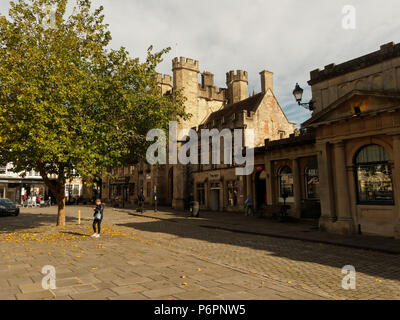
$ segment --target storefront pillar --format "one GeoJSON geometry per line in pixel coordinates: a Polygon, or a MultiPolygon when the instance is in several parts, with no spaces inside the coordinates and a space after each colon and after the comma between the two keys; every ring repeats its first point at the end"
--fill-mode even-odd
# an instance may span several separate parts
{"type": "Polygon", "coordinates": [[[336,205],[337,203],[336,210],[337,220],[334,227],[336,232],[343,234],[350,234],[354,232],[354,227],[353,220],[351,216],[350,200],[349,189],[349,184],[347,176],[345,145],[343,141],[334,144],[334,152],[335,166],[334,171],[335,175],[336,205]]]}
{"type": "Polygon", "coordinates": [[[301,217],[301,198],[302,200],[301,191],[301,181],[300,174],[299,163],[298,159],[294,159],[292,162],[293,170],[293,189],[294,195],[295,213],[295,217],[298,219],[302,218],[301,217]]]}
{"type": "Polygon", "coordinates": [[[246,176],[246,199],[248,195],[251,195],[253,198],[252,178],[252,174],[250,174],[246,176]]]}
{"type": "Polygon", "coordinates": [[[396,213],[394,231],[395,237],[400,240],[400,135],[394,135],[393,138],[393,156],[394,168],[393,172],[394,194],[394,198],[396,209],[395,208],[396,213]]]}
{"type": "Polygon", "coordinates": [[[329,145],[326,143],[322,143],[317,146],[318,169],[319,177],[319,190],[321,206],[321,217],[319,222],[321,230],[329,231],[332,224],[336,219],[334,212],[333,199],[333,185],[331,171],[331,164],[329,152],[329,145]]]}
{"type": "Polygon", "coordinates": [[[265,161],[266,181],[267,202],[268,205],[272,205],[274,204],[273,193],[274,188],[273,183],[273,174],[272,163],[270,160],[266,159],[265,161]]]}

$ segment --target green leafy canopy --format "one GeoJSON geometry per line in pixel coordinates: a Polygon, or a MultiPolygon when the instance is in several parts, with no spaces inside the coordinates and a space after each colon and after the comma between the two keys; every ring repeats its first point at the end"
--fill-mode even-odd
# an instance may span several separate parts
{"type": "Polygon", "coordinates": [[[108,26],[104,21],[103,7],[93,10],[90,0],[76,0],[73,13],[66,17],[67,0],[21,0],[12,3],[8,18],[0,16],[0,155],[3,160],[14,163],[17,171],[36,169],[43,175],[58,174],[61,183],[72,174],[72,169],[87,178],[93,178],[101,174],[105,167],[122,165],[130,159],[143,157],[146,147],[145,136],[150,129],[157,128],[166,129],[170,120],[187,117],[183,108],[184,100],[180,92],[174,92],[168,96],[162,96],[156,80],[156,68],[169,48],[153,54],[153,47],[148,48],[146,61],[142,62],[137,58],[131,58],[125,47],[117,50],[108,48],[111,38],[108,26]],[[57,6],[52,27],[44,24],[47,5],[57,6]]]}

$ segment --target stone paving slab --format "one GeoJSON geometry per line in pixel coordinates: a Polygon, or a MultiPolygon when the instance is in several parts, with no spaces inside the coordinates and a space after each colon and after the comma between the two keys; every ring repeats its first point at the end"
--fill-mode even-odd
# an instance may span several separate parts
{"type": "MultiPolygon", "coordinates": [[[[272,300],[307,299],[400,299],[400,258],[395,255],[294,240],[274,238],[243,233],[223,232],[217,229],[203,228],[198,222],[204,224],[206,220],[189,220],[178,218],[171,213],[160,213],[162,219],[142,217],[123,211],[106,208],[102,237],[98,239],[89,237],[92,232],[89,218],[78,227],[75,214],[79,208],[84,217],[92,215],[89,207],[67,207],[68,226],[62,229],[53,227],[55,220],[55,208],[45,208],[23,209],[19,217],[0,218],[0,299],[80,299],[84,300],[107,299],[129,300],[142,299],[172,300],[179,299],[268,299],[272,300]],[[347,264],[354,264],[357,269],[357,291],[346,291],[341,288],[342,273],[341,268],[347,264]],[[57,289],[49,291],[41,288],[42,275],[41,268],[45,265],[53,265],[57,271],[57,289]]],[[[236,224],[240,220],[235,218],[226,223],[236,224]]]]}
{"type": "MultiPolygon", "coordinates": [[[[152,210],[148,210],[143,213],[130,213],[133,215],[166,220],[173,222],[196,224],[208,228],[213,228],[216,230],[266,236],[284,239],[289,239],[336,245],[345,247],[362,249],[394,254],[400,254],[400,239],[396,239],[369,235],[351,235],[347,236],[339,235],[318,231],[315,222],[310,221],[281,223],[271,219],[255,217],[247,217],[242,214],[234,212],[201,212],[200,219],[189,217],[187,212],[172,211],[170,208],[159,208],[158,213],[152,210]]],[[[116,209],[118,211],[125,212],[129,209],[116,209]]]]}

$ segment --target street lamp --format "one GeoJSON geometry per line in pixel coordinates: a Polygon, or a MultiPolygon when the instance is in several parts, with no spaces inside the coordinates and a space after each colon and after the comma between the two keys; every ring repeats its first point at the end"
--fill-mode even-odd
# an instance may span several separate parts
{"type": "Polygon", "coordinates": [[[294,88],[293,94],[298,104],[311,111],[315,110],[313,105],[315,103],[311,100],[307,103],[303,103],[301,102],[302,100],[304,90],[300,87],[298,83],[296,83],[295,90],[294,88]]]}

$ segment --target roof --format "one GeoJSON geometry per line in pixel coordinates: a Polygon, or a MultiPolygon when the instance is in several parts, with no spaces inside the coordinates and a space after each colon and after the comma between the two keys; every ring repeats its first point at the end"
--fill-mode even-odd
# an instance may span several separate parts
{"type": "Polygon", "coordinates": [[[265,149],[268,151],[278,149],[280,149],[293,146],[299,146],[303,145],[314,144],[316,141],[315,132],[312,130],[308,130],[302,132],[299,136],[291,135],[289,138],[271,141],[267,139],[265,142],[265,149]]]}
{"type": "MultiPolygon", "coordinates": [[[[400,93],[394,92],[377,91],[357,90],[357,89],[349,92],[335,101],[325,108],[317,112],[309,119],[303,123],[302,122],[302,127],[307,127],[319,122],[321,118],[328,114],[334,110],[347,101],[356,96],[373,96],[379,98],[388,98],[394,101],[400,101],[400,93]]],[[[380,111],[384,112],[387,111],[387,108],[382,108],[380,111]]],[[[360,115],[369,115],[367,111],[360,115]]],[[[343,119],[350,117],[345,115],[344,115],[343,119]]],[[[377,110],[373,110],[372,113],[377,113],[377,110]]]]}
{"type": "Polygon", "coordinates": [[[244,110],[249,111],[253,111],[257,110],[258,107],[262,101],[266,93],[264,91],[246,99],[233,104],[227,105],[222,109],[212,113],[210,115],[204,123],[208,123],[216,119],[220,119],[223,117],[228,117],[235,113],[238,113],[244,111],[244,110]]]}
{"type": "Polygon", "coordinates": [[[310,76],[310,81],[307,83],[312,86],[317,83],[348,73],[369,67],[373,65],[378,64],[384,61],[398,57],[400,57],[400,43],[395,45],[393,42],[391,42],[381,46],[379,50],[343,63],[337,65],[331,64],[327,66],[322,70],[318,69],[311,71],[310,76]]]}

